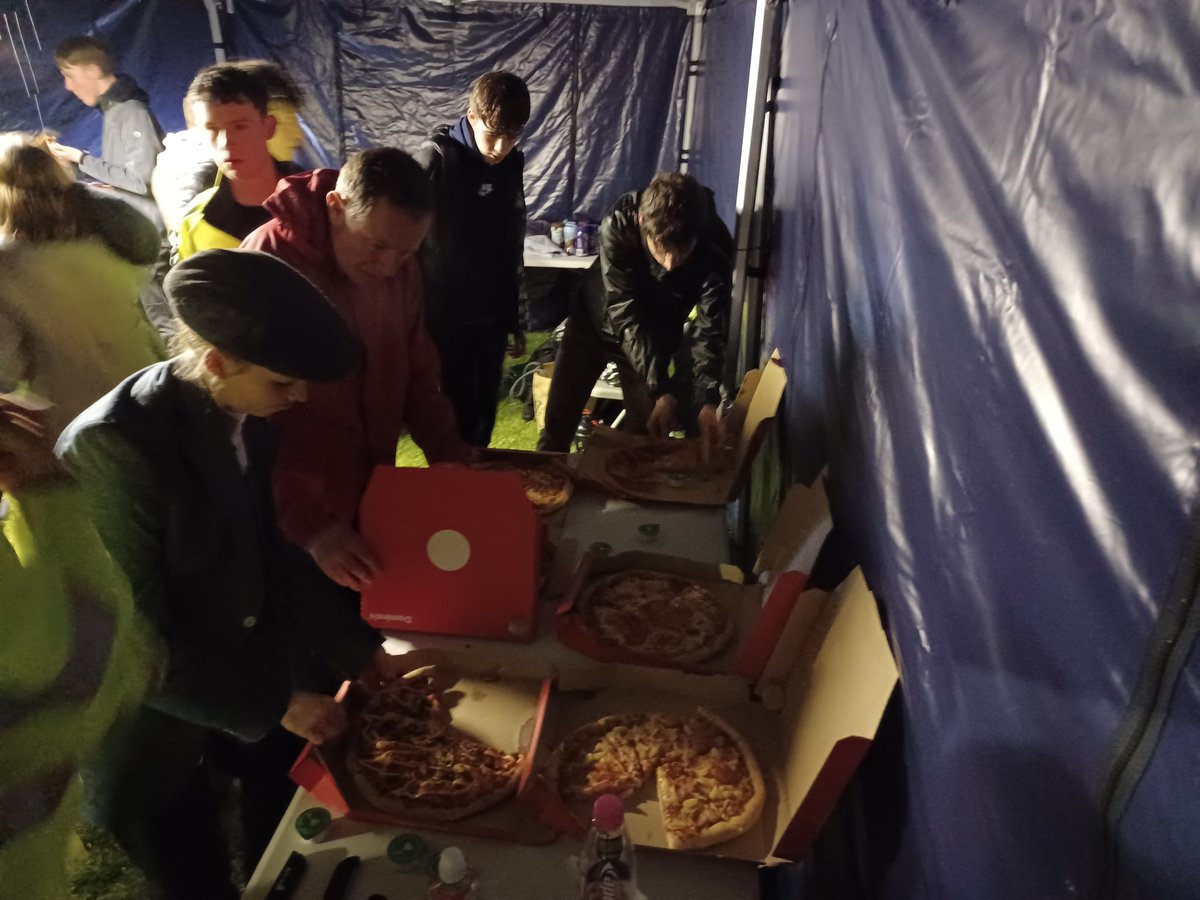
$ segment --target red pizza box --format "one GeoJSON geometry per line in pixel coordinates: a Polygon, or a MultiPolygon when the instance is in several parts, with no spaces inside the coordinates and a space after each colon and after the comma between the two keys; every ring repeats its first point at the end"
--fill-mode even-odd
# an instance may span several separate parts
{"type": "MultiPolygon", "coordinates": [[[[454,704],[451,713],[454,726],[504,751],[525,753],[517,793],[493,808],[454,822],[441,822],[402,817],[372,808],[360,795],[348,771],[346,758],[349,736],[320,746],[308,744],[291,769],[291,777],[325,806],[352,819],[402,827],[431,829],[530,844],[544,844],[555,838],[555,831],[532,815],[516,798],[531,775],[529,748],[539,740],[552,683],[530,671],[502,676],[482,670],[468,675],[469,661],[433,651],[417,651],[405,657],[413,659],[414,669],[433,661],[444,678],[446,695],[454,704]]],[[[353,716],[365,701],[367,692],[356,682],[346,682],[337,696],[353,716]]]]}
{"type": "Polygon", "coordinates": [[[591,434],[576,464],[580,479],[612,495],[632,499],[719,506],[730,502],[740,494],[747,481],[754,458],[766,437],[781,401],[787,377],[777,350],[761,369],[752,370],[746,374],[734,403],[724,419],[730,447],[725,467],[711,477],[699,481],[684,476],[651,489],[643,489],[614,478],[608,471],[608,464],[614,453],[625,449],[653,444],[654,440],[644,435],[634,435],[601,426],[591,434]]]}
{"type": "Polygon", "coordinates": [[[382,572],[362,595],[362,616],[380,629],[528,641],[534,638],[543,528],[515,473],[479,471],[464,467],[398,468],[380,466],[374,471],[360,507],[360,525],[363,535],[382,561],[382,572]]]}
{"type": "Polygon", "coordinates": [[[760,674],[774,643],[774,639],[807,579],[800,573],[789,573],[772,584],[770,590],[759,584],[744,585],[741,570],[729,565],[715,566],[681,558],[637,551],[610,556],[584,555],[568,590],[557,608],[556,634],[563,644],[593,659],[604,662],[628,662],[701,672],[732,672],[751,679],[760,674]],[[631,570],[648,570],[681,576],[702,584],[724,609],[734,626],[734,637],[721,652],[701,663],[681,664],[645,656],[602,642],[581,618],[580,609],[589,581],[607,574],[631,570]],[[773,630],[760,628],[759,621],[764,618],[775,625],[773,630]]]}
{"type": "MultiPolygon", "coordinates": [[[[772,859],[798,860],[805,854],[871,744],[898,675],[873,597],[858,569],[833,593],[807,589],[797,599],[761,678],[754,682],[730,674],[701,674],[622,664],[561,672],[547,706],[539,738],[528,761],[532,772],[519,799],[547,825],[577,835],[584,830],[586,811],[563,802],[546,774],[558,742],[579,725],[613,713],[657,711],[684,715],[703,705],[730,723],[754,750],[764,774],[767,795],[763,815],[751,830],[735,839],[694,853],[765,862],[772,859]]],[[[626,800],[627,822],[633,841],[640,846],[668,849],[652,782],[626,800]]]]}

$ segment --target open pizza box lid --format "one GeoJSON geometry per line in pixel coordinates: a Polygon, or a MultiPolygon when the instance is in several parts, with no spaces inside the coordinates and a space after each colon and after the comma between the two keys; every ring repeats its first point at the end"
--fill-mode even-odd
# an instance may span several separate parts
{"type": "MultiPolygon", "coordinates": [[[[318,746],[309,743],[291,768],[291,777],[325,806],[352,819],[406,827],[432,829],[529,844],[542,844],[553,840],[556,832],[536,819],[517,800],[518,791],[494,807],[456,821],[436,821],[400,816],[375,809],[363,798],[350,775],[347,760],[349,734],[355,729],[355,716],[367,698],[366,690],[357,682],[345,682],[337,697],[350,714],[350,730],[341,739],[318,746]]],[[[455,704],[452,709],[452,725],[506,752],[525,752],[520,784],[530,777],[528,748],[538,740],[552,683],[530,671],[517,670],[502,676],[486,671],[473,671],[469,659],[431,650],[419,650],[398,658],[411,661],[414,670],[426,665],[435,665],[442,677],[446,696],[455,704]]]]}
{"type": "MultiPolygon", "coordinates": [[[[872,742],[898,675],[874,600],[860,571],[856,569],[833,594],[809,589],[800,595],[752,696],[748,681],[735,675],[687,673],[658,668],[617,664],[601,669],[562,671],[548,705],[541,734],[530,762],[533,774],[522,789],[521,800],[553,828],[579,834],[587,813],[562,801],[543,773],[548,760],[560,740],[574,728],[607,714],[643,711],[688,714],[701,704],[731,724],[753,748],[765,775],[767,795],[763,815],[750,832],[697,853],[763,862],[773,858],[797,860],[807,851],[872,742]]],[[[634,842],[642,846],[667,848],[652,781],[627,800],[627,824],[634,842]]]]}
{"type": "Polygon", "coordinates": [[[731,672],[753,679],[760,674],[778,631],[767,633],[758,627],[759,619],[770,611],[773,622],[784,616],[807,580],[802,576],[777,580],[768,596],[759,584],[744,585],[741,570],[729,565],[713,565],[675,557],[639,551],[633,551],[610,556],[585,554],[564,597],[556,611],[556,634],[563,644],[593,659],[604,662],[623,662],[666,667],[698,672],[731,672]],[[721,652],[702,662],[678,664],[633,652],[603,641],[586,624],[580,613],[589,581],[604,575],[629,570],[648,570],[681,576],[701,584],[723,608],[733,626],[733,637],[721,652]],[[747,646],[752,642],[767,643],[766,651],[747,646]]]}
{"type": "Polygon", "coordinates": [[[765,365],[746,374],[734,403],[724,420],[732,447],[722,470],[703,480],[690,480],[685,477],[678,483],[665,483],[655,488],[645,490],[614,478],[609,473],[608,464],[614,453],[629,448],[655,444],[654,440],[644,435],[634,435],[601,426],[591,434],[576,464],[580,478],[613,495],[631,499],[686,503],[700,505],[723,505],[738,497],[748,478],[751,465],[775,417],[787,379],[779,353],[775,351],[765,365]]]}
{"type": "Polygon", "coordinates": [[[364,537],[382,561],[382,572],[362,595],[362,617],[382,630],[419,632],[526,641],[534,638],[541,548],[542,527],[515,473],[479,471],[463,467],[402,468],[378,466],[372,474],[360,508],[360,526],[364,537]]]}

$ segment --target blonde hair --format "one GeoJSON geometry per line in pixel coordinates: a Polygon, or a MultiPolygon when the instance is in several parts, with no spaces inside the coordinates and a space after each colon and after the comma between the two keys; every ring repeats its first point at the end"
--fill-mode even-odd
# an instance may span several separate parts
{"type": "Polygon", "coordinates": [[[172,369],[178,379],[195,384],[210,390],[215,376],[209,372],[204,362],[204,356],[208,351],[213,350],[220,354],[230,368],[229,374],[240,370],[249,364],[223,350],[202,337],[176,317],[174,321],[174,331],[168,340],[167,348],[172,361],[172,369]]]}
{"type": "Polygon", "coordinates": [[[83,216],[83,196],[71,177],[59,164],[46,147],[48,137],[14,133],[0,136],[0,233],[15,241],[38,242],[74,239],[87,236],[88,232],[83,216]]]}

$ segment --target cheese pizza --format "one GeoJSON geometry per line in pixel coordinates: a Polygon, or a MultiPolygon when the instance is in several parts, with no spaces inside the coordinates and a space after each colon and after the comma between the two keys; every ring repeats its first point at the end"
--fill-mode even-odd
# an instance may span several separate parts
{"type": "Polygon", "coordinates": [[[678,664],[696,663],[716,655],[729,643],[735,632],[734,623],[723,606],[709,590],[693,580],[667,573],[648,570],[628,570],[598,577],[587,584],[580,596],[580,616],[585,625],[604,643],[646,657],[678,664]]]}
{"type": "Polygon", "coordinates": [[[584,802],[604,792],[626,797],[653,778],[668,845],[673,849],[697,849],[728,841],[753,829],[761,814],[765,800],[765,784],[760,766],[749,744],[732,726],[710,711],[700,707],[688,718],[651,713],[608,716],[577,728],[562,741],[548,763],[546,775],[568,803],[584,802]]]}

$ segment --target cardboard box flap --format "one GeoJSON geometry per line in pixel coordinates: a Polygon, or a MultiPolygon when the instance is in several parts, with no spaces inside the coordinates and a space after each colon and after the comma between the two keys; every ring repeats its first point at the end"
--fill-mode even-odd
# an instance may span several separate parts
{"type": "Polygon", "coordinates": [[[729,430],[738,435],[735,458],[742,463],[751,453],[751,448],[757,449],[756,441],[761,442],[763,427],[773,419],[780,404],[787,379],[779,351],[775,350],[765,364],[745,379],[734,404],[733,417],[726,423],[729,430]]]}
{"type": "Polygon", "coordinates": [[[810,573],[821,547],[833,526],[823,478],[819,477],[811,487],[798,484],[790,488],[771,525],[753,569],[756,575],[767,573],[775,575],[786,570],[810,573]]]}
{"type": "MultiPolygon", "coordinates": [[[[899,677],[873,596],[860,569],[855,569],[842,585],[820,605],[820,620],[814,632],[822,636],[811,666],[796,666],[786,680],[780,720],[783,740],[791,744],[782,773],[788,803],[782,805],[775,856],[793,860],[801,858],[811,844],[874,738],[885,708],[899,677]]],[[[812,614],[811,605],[797,604],[797,609],[812,614]]]]}

